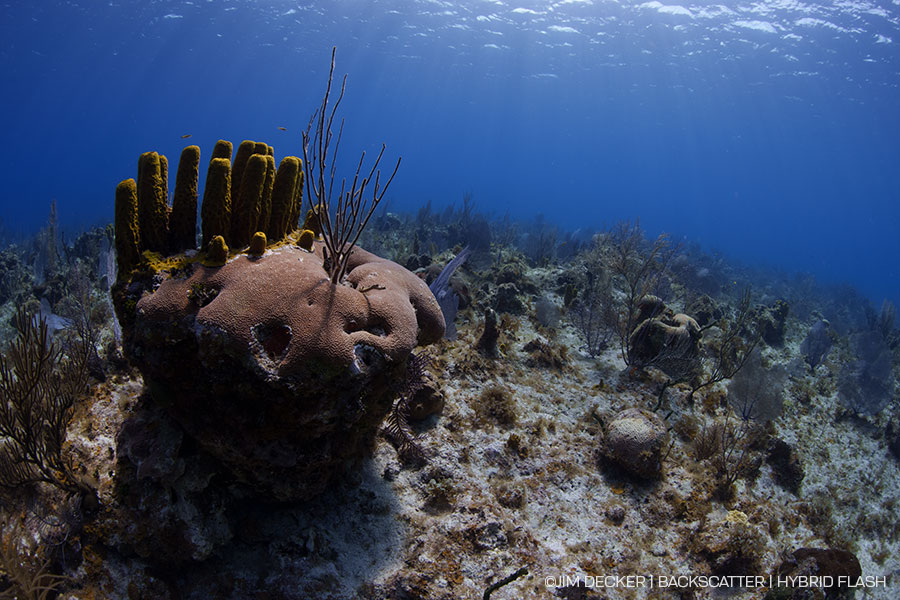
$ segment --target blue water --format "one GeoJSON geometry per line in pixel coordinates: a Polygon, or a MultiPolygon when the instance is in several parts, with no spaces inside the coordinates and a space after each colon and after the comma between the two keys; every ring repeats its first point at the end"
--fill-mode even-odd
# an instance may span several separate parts
{"type": "Polygon", "coordinates": [[[429,199],[439,208],[473,192],[477,210],[529,219],[539,213],[564,227],[590,229],[637,217],[650,234],[666,231],[746,261],[811,272],[824,281],[849,281],[878,303],[882,297],[900,299],[900,3],[850,0],[821,5],[784,0],[714,4],[572,0],[363,1],[335,0],[306,3],[197,0],[193,2],[12,2],[0,6],[0,82],[0,111],[3,225],[13,231],[33,231],[46,221],[50,200],[56,198],[63,227],[75,228],[111,221],[115,184],[135,175],[138,154],[155,149],[175,161],[184,144],[198,144],[207,158],[216,139],[267,141],[278,156],[300,153],[300,134],[322,95],[332,46],[337,45],[337,72],[350,74],[342,110],[347,125],[342,147],[347,164],[387,143],[386,162],[402,155],[402,166],[389,195],[392,208],[414,209],[429,199]]]}

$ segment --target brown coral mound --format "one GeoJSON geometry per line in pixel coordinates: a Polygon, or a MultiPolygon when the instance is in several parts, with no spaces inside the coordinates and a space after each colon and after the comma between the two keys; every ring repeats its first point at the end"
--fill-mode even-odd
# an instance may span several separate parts
{"type": "Polygon", "coordinates": [[[138,346],[152,343],[176,321],[193,320],[191,330],[198,343],[206,345],[226,344],[230,353],[247,353],[246,363],[268,379],[294,376],[308,369],[310,361],[320,362],[331,371],[358,374],[366,371],[365,358],[375,351],[389,361],[399,363],[419,344],[431,344],[442,337],[444,325],[439,306],[424,281],[398,265],[358,248],[354,250],[347,285],[332,285],[322,265],[321,244],[317,244],[316,254],[289,246],[280,247],[259,261],[245,255],[236,257],[221,268],[198,266],[189,277],[168,279],[153,293],[140,300],[137,307],[138,346]],[[201,307],[193,300],[191,292],[202,288],[212,299],[201,307]]]}
{"type": "MultiPolygon", "coordinates": [[[[396,394],[395,382],[403,378],[407,358],[416,346],[437,342],[444,334],[444,320],[437,302],[424,282],[403,267],[355,247],[351,252],[344,281],[333,284],[326,269],[322,241],[314,240],[312,251],[293,245],[297,220],[291,217],[284,239],[266,247],[261,242],[248,254],[230,254],[221,236],[203,252],[192,251],[165,259],[144,251],[118,279],[114,293],[117,314],[122,325],[127,356],[141,371],[153,397],[203,449],[225,466],[229,474],[262,496],[279,500],[306,499],[322,491],[340,468],[366,455],[396,394]]],[[[252,198],[267,198],[266,178],[247,175],[255,163],[261,173],[274,169],[267,146],[265,155],[253,154],[243,165],[239,151],[234,172],[242,166],[244,199],[254,215],[268,205],[252,198]]],[[[243,213],[239,202],[230,213],[227,199],[204,194],[204,215],[228,215],[240,250],[260,224],[243,213]]],[[[118,190],[117,201],[121,196],[124,234],[140,212],[142,199],[118,190]]],[[[299,192],[286,195],[296,209],[299,192]]],[[[292,171],[293,186],[302,175],[292,171]]],[[[204,235],[211,220],[204,219],[204,235]]]]}
{"type": "Polygon", "coordinates": [[[697,369],[700,353],[701,328],[693,318],[684,314],[675,314],[665,306],[659,298],[650,295],[642,301],[636,322],[638,323],[628,339],[628,363],[642,368],[656,367],[671,377],[677,379],[687,378],[697,369]]]}
{"type": "Polygon", "coordinates": [[[137,303],[130,353],[155,393],[185,430],[238,478],[266,496],[286,500],[309,497],[322,491],[338,468],[367,452],[394,397],[392,383],[402,375],[406,359],[414,346],[439,341],[445,328],[439,307],[424,282],[400,266],[355,248],[347,285],[331,284],[320,254],[285,245],[258,259],[241,254],[220,268],[195,264],[189,276],[169,278],[137,303]]]}

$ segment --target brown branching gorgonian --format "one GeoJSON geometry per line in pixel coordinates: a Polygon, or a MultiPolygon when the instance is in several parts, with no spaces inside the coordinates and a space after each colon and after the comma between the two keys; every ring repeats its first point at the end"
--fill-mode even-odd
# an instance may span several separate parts
{"type": "Polygon", "coordinates": [[[390,412],[385,419],[381,434],[395,447],[403,464],[420,466],[428,461],[424,451],[417,443],[415,434],[409,425],[410,413],[410,403],[417,393],[425,387],[431,377],[427,369],[433,364],[433,357],[428,351],[409,355],[405,376],[398,388],[398,398],[390,412]]]}
{"type": "Polygon", "coordinates": [[[333,127],[336,113],[344,94],[346,83],[345,75],[336,101],[329,107],[335,63],[335,49],[333,49],[327,86],[321,105],[312,116],[307,128],[302,137],[305,178],[308,197],[318,218],[327,255],[326,262],[332,284],[340,284],[346,272],[349,258],[355,245],[377,206],[384,196],[400,165],[399,158],[389,178],[382,184],[379,165],[385,150],[384,144],[367,174],[363,169],[365,151],[361,155],[352,180],[341,179],[339,193],[334,198],[337,158],[343,131],[343,121],[339,124],[336,136],[333,127]]]}
{"type": "Polygon", "coordinates": [[[71,493],[84,491],[73,475],[72,466],[63,454],[63,445],[74,402],[86,390],[88,376],[87,365],[91,350],[90,336],[78,335],[66,352],[50,338],[46,321],[39,316],[31,317],[20,307],[15,319],[18,336],[0,357],[0,486],[10,488],[40,482],[51,484],[71,493]]]}

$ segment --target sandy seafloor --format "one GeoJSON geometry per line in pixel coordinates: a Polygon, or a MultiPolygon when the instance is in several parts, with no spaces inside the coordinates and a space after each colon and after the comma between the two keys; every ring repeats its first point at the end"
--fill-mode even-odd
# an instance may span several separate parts
{"type": "MultiPolygon", "coordinates": [[[[683,421],[701,428],[725,416],[724,383],[699,393],[691,407],[685,387],[671,387],[664,409],[671,439],[659,480],[640,480],[598,458],[601,427],[618,411],[633,407],[653,409],[663,377],[655,372],[640,373],[627,368],[614,342],[597,358],[588,356],[572,323],[563,317],[554,328],[540,325],[533,315],[535,298],[526,298],[526,313],[509,321],[499,340],[500,357],[490,359],[473,350],[483,327],[481,315],[470,308],[457,315],[458,338],[432,346],[432,373],[446,401],[442,413],[415,424],[416,441],[428,458],[424,467],[403,466],[393,445],[379,438],[374,456],[340,478],[321,498],[291,506],[261,505],[234,531],[177,497],[169,509],[198,528],[185,534],[210,555],[171,574],[136,556],[116,552],[87,556],[70,575],[74,578],[61,598],[203,597],[204,587],[211,597],[330,598],[481,598],[488,586],[526,566],[529,573],[493,592],[492,598],[763,598],[767,589],[722,588],[666,589],[622,585],[575,589],[562,585],[607,575],[648,577],[723,574],[722,561],[745,566],[744,575],[767,577],[789,552],[799,547],[849,547],[859,559],[864,576],[887,577],[887,584],[857,592],[855,597],[896,599],[900,557],[900,523],[896,510],[900,492],[900,466],[886,445],[884,432],[897,407],[895,402],[876,416],[848,416],[838,399],[833,375],[848,357],[846,344],[837,344],[814,372],[803,364],[800,344],[813,321],[788,317],[783,347],[763,347],[764,361],[789,366],[782,413],[769,427],[767,435],[783,439],[798,453],[804,474],[798,494],[777,485],[770,465],[762,461],[755,478],[737,480],[731,501],[714,500],[712,466],[696,458],[683,421]],[[511,413],[499,420],[480,398],[491,385],[507,390],[511,413]],[[524,346],[535,339],[545,342],[559,360],[539,361],[524,346]]],[[[115,503],[118,428],[143,393],[139,374],[126,370],[95,386],[91,397],[78,405],[68,435],[79,468],[97,478],[100,502],[115,503]]],[[[544,290],[569,266],[529,268],[524,276],[544,290]]],[[[562,296],[550,292],[544,296],[562,309],[562,296]]]]}

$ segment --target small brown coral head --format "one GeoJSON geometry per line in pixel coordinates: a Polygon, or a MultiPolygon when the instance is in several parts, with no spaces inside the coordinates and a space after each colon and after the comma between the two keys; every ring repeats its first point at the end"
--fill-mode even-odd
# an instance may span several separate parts
{"type": "Polygon", "coordinates": [[[663,451],[668,441],[668,436],[665,424],[659,416],[652,412],[635,408],[630,408],[618,413],[609,424],[600,440],[600,453],[608,461],[616,464],[637,477],[647,479],[654,479],[660,477],[663,451]]]}

